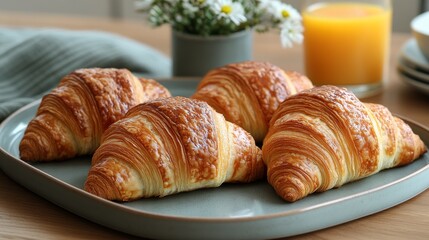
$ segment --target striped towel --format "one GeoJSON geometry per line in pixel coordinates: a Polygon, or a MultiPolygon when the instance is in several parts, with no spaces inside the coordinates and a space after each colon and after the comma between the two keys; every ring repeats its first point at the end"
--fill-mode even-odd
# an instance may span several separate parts
{"type": "Polygon", "coordinates": [[[151,77],[170,77],[171,61],[155,49],[133,40],[109,33],[96,31],[74,31],[58,29],[24,29],[0,28],[0,122],[17,109],[41,97],[57,85],[61,78],[72,71],[80,68],[101,67],[126,68],[139,75],[151,77]]]}

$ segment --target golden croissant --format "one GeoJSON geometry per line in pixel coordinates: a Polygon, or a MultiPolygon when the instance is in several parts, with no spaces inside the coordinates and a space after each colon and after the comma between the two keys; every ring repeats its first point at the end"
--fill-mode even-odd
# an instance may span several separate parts
{"type": "Polygon", "coordinates": [[[139,79],[126,69],[109,69],[93,68],[91,69],[79,69],[69,74],[62,79],[57,87],[43,97],[35,117],[30,122],[19,145],[21,159],[27,161],[46,161],[66,159],[81,155],[92,154],[99,145],[102,134],[107,127],[124,116],[131,107],[151,99],[170,96],[169,91],[161,85],[153,80],[147,79],[139,79]]]}
{"type": "Polygon", "coordinates": [[[268,129],[269,122],[278,105],[288,97],[301,91],[313,87],[311,81],[306,77],[296,72],[290,71],[285,71],[269,62],[246,61],[248,62],[235,63],[214,69],[208,73],[202,80],[197,88],[196,92],[191,98],[197,99],[205,101],[217,111],[225,116],[227,120],[240,126],[252,134],[257,142],[261,142],[265,136],[268,129]]]}
{"type": "Polygon", "coordinates": [[[88,192],[106,199],[120,201],[128,201],[140,198],[161,197],[171,194],[203,188],[217,187],[226,182],[249,182],[263,178],[267,172],[262,159],[262,154],[250,134],[236,125],[226,121],[223,116],[212,109],[207,103],[197,100],[181,97],[173,97],[150,101],[139,105],[131,109],[124,118],[115,123],[108,128],[103,136],[101,145],[95,152],[92,159],[92,164],[85,183],[84,188],[88,192]]]}
{"type": "Polygon", "coordinates": [[[420,137],[413,133],[409,126],[400,119],[393,116],[387,108],[378,104],[363,103],[354,95],[345,89],[332,86],[323,86],[304,91],[285,100],[274,114],[270,124],[270,128],[262,147],[263,159],[267,166],[267,179],[279,196],[287,201],[294,202],[314,192],[320,192],[339,187],[346,183],[366,177],[385,169],[407,164],[415,160],[427,150],[420,137]]]}

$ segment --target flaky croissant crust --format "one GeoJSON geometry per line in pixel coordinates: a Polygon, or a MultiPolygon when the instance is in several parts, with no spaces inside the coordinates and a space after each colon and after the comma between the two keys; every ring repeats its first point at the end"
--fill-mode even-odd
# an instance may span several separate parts
{"type": "Polygon", "coordinates": [[[57,87],[48,94],[44,96],[37,111],[35,118],[30,121],[19,147],[21,159],[28,161],[45,161],[70,158],[78,155],[91,154],[99,144],[102,134],[107,127],[124,116],[131,107],[153,98],[163,96],[170,96],[168,90],[153,80],[145,79],[139,79],[126,69],[98,68],[76,70],[62,79],[57,87]]]}
{"type": "Polygon", "coordinates": [[[262,147],[264,160],[268,169],[268,181],[282,198],[288,201],[296,201],[316,191],[324,191],[376,173],[381,170],[410,163],[426,151],[424,144],[418,136],[414,134],[408,125],[391,114],[386,107],[376,104],[365,104],[345,89],[332,86],[323,86],[307,90],[289,98],[281,104],[271,120],[270,129],[262,147]]]}
{"type": "Polygon", "coordinates": [[[193,98],[205,101],[217,111],[223,114],[227,120],[235,123],[251,133],[258,142],[262,142],[268,128],[268,124],[274,112],[280,103],[289,96],[306,89],[313,87],[311,81],[304,76],[296,72],[290,71],[285,71],[278,67],[268,62],[248,61],[244,62],[229,64],[212,70],[204,77],[197,88],[196,93],[191,97],[193,98]]]}
{"type": "Polygon", "coordinates": [[[222,115],[216,112],[206,102],[180,97],[174,97],[154,100],[134,107],[127,114],[125,118],[112,125],[104,134],[101,146],[95,152],[85,185],[85,190],[101,197],[112,200],[127,201],[144,197],[164,196],[175,193],[208,187],[216,187],[225,182],[248,182],[262,178],[265,174],[265,167],[261,158],[261,150],[256,146],[252,136],[234,124],[227,122],[222,115]]]}

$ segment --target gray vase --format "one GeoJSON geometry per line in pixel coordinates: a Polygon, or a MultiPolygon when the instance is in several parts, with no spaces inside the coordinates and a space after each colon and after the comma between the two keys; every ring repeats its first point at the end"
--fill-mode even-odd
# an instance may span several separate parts
{"type": "Polygon", "coordinates": [[[252,30],[246,30],[228,35],[222,36],[210,36],[206,37],[179,32],[172,30],[172,46],[173,76],[198,77],[204,76],[206,73],[214,68],[222,66],[229,63],[239,62],[253,59],[252,58],[252,30]]]}

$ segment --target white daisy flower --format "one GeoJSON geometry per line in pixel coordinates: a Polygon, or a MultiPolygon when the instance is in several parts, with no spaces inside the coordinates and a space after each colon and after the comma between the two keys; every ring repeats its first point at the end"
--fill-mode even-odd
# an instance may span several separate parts
{"type": "Polygon", "coordinates": [[[302,25],[300,21],[296,19],[289,19],[284,21],[283,21],[279,27],[280,27],[281,42],[283,47],[292,47],[294,42],[295,43],[301,44],[303,40],[303,29],[302,25]]]}
{"type": "Polygon", "coordinates": [[[218,18],[225,18],[231,20],[234,24],[238,25],[243,22],[247,20],[245,16],[245,14],[243,6],[238,2],[234,2],[231,0],[214,0],[211,4],[210,8],[211,7],[214,13],[218,15],[218,18]]]}
{"type": "Polygon", "coordinates": [[[301,43],[303,39],[303,28],[301,24],[301,15],[296,9],[280,0],[207,0],[135,0],[136,8],[146,15],[148,22],[155,26],[160,26],[164,24],[171,24],[176,30],[198,35],[206,36],[212,34],[228,34],[240,31],[245,28],[251,28],[260,33],[266,32],[273,29],[280,32],[282,45],[289,48],[294,43],[301,43]]]}
{"type": "Polygon", "coordinates": [[[278,9],[275,15],[274,15],[277,19],[281,20],[290,19],[296,19],[300,20],[301,18],[301,16],[299,12],[294,8],[290,5],[285,3],[280,3],[278,7],[278,9]]]}
{"type": "Polygon", "coordinates": [[[277,0],[260,0],[259,3],[258,7],[260,8],[257,10],[263,13],[262,17],[263,17],[264,21],[270,21],[272,20],[283,21],[290,18],[296,19],[300,19],[301,17],[300,13],[293,7],[290,5],[277,0]]]}

